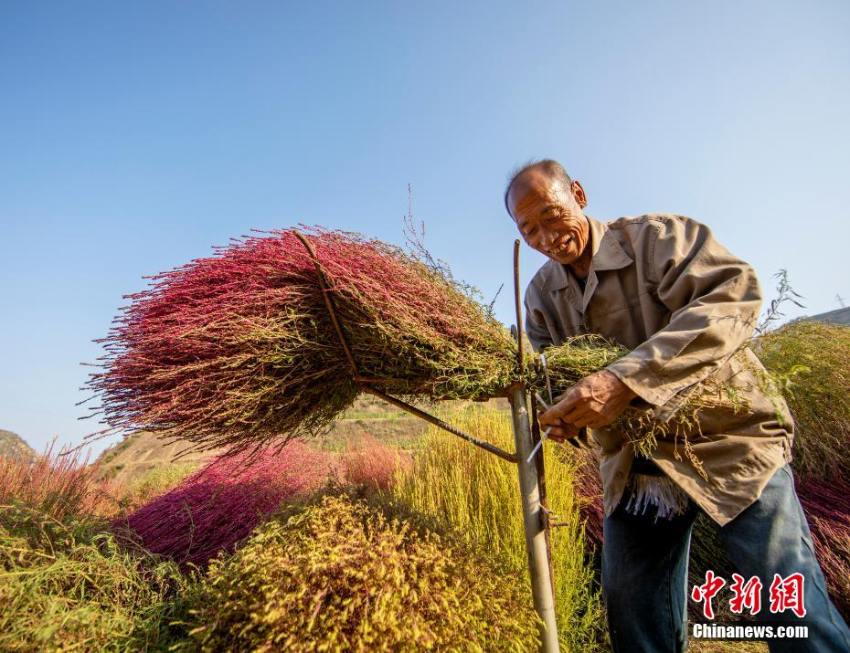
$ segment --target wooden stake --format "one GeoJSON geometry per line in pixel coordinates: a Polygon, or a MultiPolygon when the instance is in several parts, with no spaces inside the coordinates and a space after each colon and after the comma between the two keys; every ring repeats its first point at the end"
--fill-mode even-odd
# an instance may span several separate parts
{"type": "Polygon", "coordinates": [[[541,652],[552,653],[559,651],[559,647],[552,581],[550,574],[549,556],[544,525],[544,516],[541,506],[541,499],[536,466],[534,462],[528,463],[527,458],[533,446],[525,390],[519,383],[513,387],[510,397],[516,452],[518,459],[519,480],[530,576],[535,609],[542,621],[541,632],[541,652]]]}
{"type": "MultiPolygon", "coordinates": [[[[542,498],[539,471],[535,458],[530,456],[534,446],[528,410],[527,394],[524,379],[522,306],[520,296],[519,263],[520,240],[515,240],[513,263],[516,317],[515,333],[518,345],[517,360],[520,381],[512,386],[509,394],[513,423],[513,428],[518,468],[529,569],[535,609],[542,621],[540,635],[542,653],[553,653],[559,651],[559,646],[550,560],[546,529],[546,517],[541,505],[542,498]]],[[[542,459],[542,450],[537,457],[542,459]]]]}

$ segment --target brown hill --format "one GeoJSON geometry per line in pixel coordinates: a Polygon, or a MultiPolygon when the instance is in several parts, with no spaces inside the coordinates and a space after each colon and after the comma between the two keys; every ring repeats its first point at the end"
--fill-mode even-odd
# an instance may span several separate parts
{"type": "Polygon", "coordinates": [[[149,432],[141,432],[132,435],[105,450],[97,459],[102,477],[114,479],[121,484],[129,484],[155,469],[170,465],[181,464],[202,464],[215,457],[220,452],[212,451],[180,455],[191,444],[186,442],[166,442],[149,432]]]}
{"type": "MultiPolygon", "coordinates": [[[[394,446],[408,450],[416,448],[419,439],[427,426],[426,422],[375,397],[363,395],[336,422],[329,433],[315,443],[321,448],[338,451],[344,449],[347,441],[357,439],[367,434],[394,446]]],[[[182,442],[166,443],[151,433],[143,432],[131,436],[104,451],[98,459],[103,475],[123,483],[134,481],[153,469],[171,464],[190,463],[204,464],[222,451],[211,451],[186,455],[176,460],[178,454],[189,447],[189,443],[182,442]]],[[[439,410],[453,410],[469,402],[446,402],[439,410]]],[[[507,402],[503,400],[493,400],[498,407],[507,409],[507,402]]],[[[437,412],[437,407],[421,406],[425,410],[432,413],[437,412]]]]}
{"type": "Polygon", "coordinates": [[[31,460],[36,456],[36,452],[18,435],[10,431],[6,430],[0,429],[0,456],[4,456],[24,460],[31,460]]]}

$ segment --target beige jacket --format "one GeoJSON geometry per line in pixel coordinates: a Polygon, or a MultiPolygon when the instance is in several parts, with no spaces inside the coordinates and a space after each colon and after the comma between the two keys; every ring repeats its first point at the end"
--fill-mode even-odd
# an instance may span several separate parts
{"type": "MultiPolygon", "coordinates": [[[[660,439],[652,460],[720,526],[729,522],[756,499],[775,471],[792,459],[793,422],[785,401],[760,391],[755,374],[764,367],[748,347],[743,350],[744,363],[732,354],[744,345],[753,332],[761,306],[761,292],[754,270],[716,241],[708,227],[686,217],[668,214],[621,218],[606,224],[587,216],[591,233],[592,262],[583,294],[574,275],[564,266],[550,259],[535,274],[525,293],[526,330],[535,351],[578,334],[595,332],[627,347],[631,352],[607,367],[638,395],[635,404],[649,403],[661,420],[673,413],[685,390],[716,372],[716,378],[739,389],[749,405],[749,410],[709,409],[699,412],[699,428],[687,434],[697,458],[702,461],[709,480],[702,478],[672,436],[660,439]]],[[[635,451],[623,432],[610,427],[591,431],[594,442],[586,440],[581,445],[599,448],[605,516],[611,515],[623,495],[635,451]]]]}

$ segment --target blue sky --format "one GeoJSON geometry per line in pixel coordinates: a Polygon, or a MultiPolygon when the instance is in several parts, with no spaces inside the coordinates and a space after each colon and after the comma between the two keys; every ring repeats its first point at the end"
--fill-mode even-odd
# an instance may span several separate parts
{"type": "MultiPolygon", "coordinates": [[[[20,2],[0,3],[0,428],[14,430],[40,450],[51,437],[73,444],[97,425],[78,419],[87,367],[101,352],[92,340],[104,336],[125,294],[143,288],[144,276],[182,264],[253,228],[278,228],[302,222],[354,230],[401,244],[408,183],[413,184],[415,216],[425,222],[427,247],[489,299],[510,276],[513,225],[503,210],[502,191],[509,170],[531,157],[555,157],[586,187],[589,214],[601,219],[652,212],[679,212],[711,225],[720,241],[755,266],[769,300],[775,272],[784,267],[808,308],[786,312],[788,317],[838,308],[837,292],[850,300],[850,37],[850,3],[834,2],[397,2],[20,2]]],[[[544,259],[525,248],[522,281],[527,281],[544,259]]],[[[512,297],[504,291],[495,305],[502,321],[512,322],[512,297]]]]}

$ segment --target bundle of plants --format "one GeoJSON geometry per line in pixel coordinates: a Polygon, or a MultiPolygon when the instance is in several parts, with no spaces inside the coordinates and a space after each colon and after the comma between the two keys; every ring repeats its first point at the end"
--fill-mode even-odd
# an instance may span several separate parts
{"type": "Polygon", "coordinates": [[[46,514],[57,520],[63,520],[70,516],[81,515],[108,515],[114,513],[117,507],[117,487],[111,482],[101,479],[96,465],[89,465],[79,452],[62,451],[58,453],[53,450],[55,443],[51,442],[42,454],[29,458],[0,456],[0,506],[15,501],[46,514]]]}
{"type": "Polygon", "coordinates": [[[766,334],[757,339],[755,351],[779,382],[796,424],[792,466],[798,478],[825,479],[850,478],[850,327],[809,321],[796,321],[766,334]]]}
{"type": "Polygon", "coordinates": [[[193,442],[197,450],[268,441],[274,438],[317,435],[354,399],[360,390],[354,374],[384,392],[438,398],[475,398],[499,395],[511,381],[515,364],[515,345],[506,329],[475,298],[471,288],[455,281],[445,269],[382,242],[339,231],[305,227],[304,232],[315,252],[315,260],[292,228],[240,239],[210,256],[153,277],[149,288],[132,295],[103,342],[102,370],[91,375],[89,385],[101,399],[101,408],[111,430],[147,430],[193,442]],[[330,298],[353,357],[347,357],[325,299],[330,298]],[[328,285],[324,294],[317,262],[328,285]]]}
{"type": "Polygon", "coordinates": [[[113,530],[150,551],[167,557],[185,567],[189,564],[203,566],[220,551],[232,551],[237,542],[247,537],[256,526],[278,509],[283,501],[302,499],[326,483],[330,468],[329,457],[298,441],[291,441],[281,450],[269,447],[259,452],[221,456],[171,490],[157,497],[128,516],[113,520],[113,530]]]}
{"type": "Polygon", "coordinates": [[[797,481],[796,488],[800,501],[805,510],[818,560],[824,573],[829,593],[834,603],[845,619],[850,621],[850,483],[845,479],[836,479],[828,481],[820,481],[813,479],[805,479],[797,481]]]}
{"type": "MultiPolygon", "coordinates": [[[[676,399],[677,408],[664,418],[659,418],[655,407],[646,403],[630,405],[611,426],[620,430],[640,455],[651,458],[660,437],[672,440],[678,449],[680,443],[684,454],[697,472],[708,481],[708,475],[692,444],[692,440],[701,436],[700,412],[720,409],[735,413],[747,410],[748,404],[745,396],[731,382],[721,382],[718,378],[719,368],[701,382],[683,390],[676,399]]],[[[569,338],[560,345],[547,347],[543,352],[546,358],[546,368],[537,356],[532,361],[528,377],[532,390],[540,394],[546,386],[546,371],[554,395],[559,395],[583,378],[606,367],[628,353],[627,349],[597,335],[587,334],[569,338]]],[[[749,366],[745,351],[739,350],[733,354],[743,366],[749,366]]],[[[759,381],[766,392],[774,392],[770,378],[766,376],[759,381]]]]}
{"type": "Polygon", "coordinates": [[[15,501],[0,508],[0,651],[129,651],[156,650],[168,640],[173,595],[186,585],[175,564],[157,560],[143,552],[119,546],[102,519],[67,514],[60,519],[37,508],[15,501]]]}
{"type": "Polygon", "coordinates": [[[498,559],[469,548],[453,539],[391,516],[378,506],[344,496],[326,496],[310,507],[291,507],[262,526],[231,558],[220,556],[211,562],[206,578],[191,600],[186,622],[190,638],[184,650],[219,651],[229,650],[334,651],[392,651],[425,650],[501,651],[535,650],[537,646],[537,620],[530,593],[518,574],[500,565],[498,559]]]}

